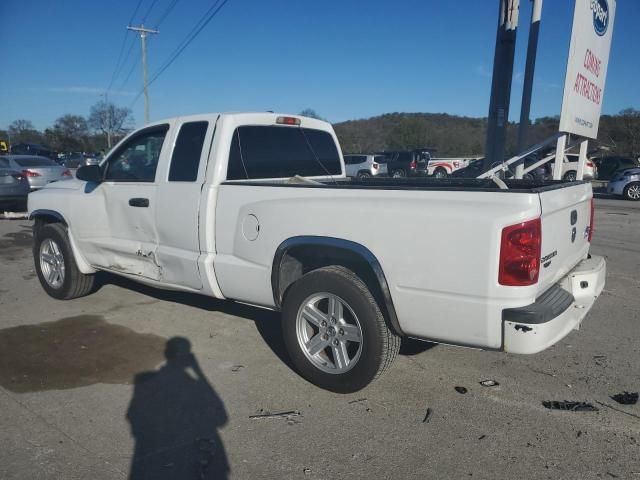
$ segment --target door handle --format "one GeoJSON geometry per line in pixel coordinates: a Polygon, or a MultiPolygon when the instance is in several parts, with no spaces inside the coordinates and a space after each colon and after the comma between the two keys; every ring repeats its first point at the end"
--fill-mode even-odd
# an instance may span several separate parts
{"type": "Polygon", "coordinates": [[[128,204],[129,202],[129,206],[136,207],[149,207],[149,199],[147,198],[130,198],[128,204]]]}

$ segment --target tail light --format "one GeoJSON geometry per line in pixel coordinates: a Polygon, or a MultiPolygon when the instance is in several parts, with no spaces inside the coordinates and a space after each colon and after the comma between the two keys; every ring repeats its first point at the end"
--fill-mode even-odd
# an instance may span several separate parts
{"type": "Polygon", "coordinates": [[[592,161],[588,160],[586,162],[586,166],[592,168],[594,168],[594,165],[592,161]]]}
{"type": "Polygon", "coordinates": [[[379,168],[379,164],[375,163],[373,163],[372,166],[373,169],[376,170],[379,168]]]}
{"type": "Polygon", "coordinates": [[[69,169],[65,169],[62,174],[62,176],[69,177],[73,176],[72,175],[71,171],[69,169]]]}
{"type": "Polygon", "coordinates": [[[591,242],[594,230],[594,218],[595,208],[594,199],[592,198],[590,202],[590,221],[589,225],[588,242],[591,242]]]}
{"type": "Polygon", "coordinates": [[[410,166],[411,169],[416,169],[417,165],[416,161],[415,159],[411,161],[410,166]]]}
{"type": "Polygon", "coordinates": [[[22,174],[26,177],[37,177],[41,176],[41,174],[32,170],[26,169],[24,170],[22,170],[22,174]]]}
{"type": "Polygon", "coordinates": [[[453,164],[454,168],[458,168],[460,165],[461,164],[457,161],[454,161],[453,164]]]}
{"type": "Polygon", "coordinates": [[[537,283],[540,269],[541,243],[541,220],[539,218],[506,227],[502,230],[498,283],[506,286],[528,286],[537,283]]]}

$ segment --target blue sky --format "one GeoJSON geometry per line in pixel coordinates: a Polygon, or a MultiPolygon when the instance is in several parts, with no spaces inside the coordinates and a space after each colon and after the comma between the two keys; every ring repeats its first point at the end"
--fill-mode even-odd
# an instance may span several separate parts
{"type": "MultiPolygon", "coordinates": [[[[427,0],[323,0],[231,0],[150,89],[151,119],[209,111],[271,110],[296,113],[309,106],[333,123],[395,111],[438,112],[471,116],[487,116],[498,6],[498,0],[431,1],[427,0]]],[[[0,129],[19,118],[29,119],[41,130],[65,113],[86,115],[110,82],[125,34],[125,29],[138,0],[101,2],[88,0],[43,1],[25,0],[1,0],[0,5],[0,40],[3,68],[0,77],[0,129]]],[[[574,4],[573,0],[545,0],[531,117],[559,114],[574,4]]],[[[640,108],[640,59],[637,26],[640,21],[640,0],[619,0],[603,110],[613,114],[627,107],[640,108]]],[[[150,77],[160,67],[214,1],[179,0],[148,44],[150,77]]],[[[135,42],[121,73],[116,78],[110,99],[121,106],[129,106],[143,86],[139,55],[139,38],[129,32],[124,52],[135,42]],[[128,82],[121,86],[130,68],[135,68],[128,82]]],[[[530,8],[528,0],[521,0],[521,17],[510,118],[518,119],[530,8]]],[[[153,4],[145,23],[152,28],[172,0],[143,0],[133,22],[138,24],[153,4]]],[[[136,126],[143,123],[143,97],[132,105],[136,126]]]]}

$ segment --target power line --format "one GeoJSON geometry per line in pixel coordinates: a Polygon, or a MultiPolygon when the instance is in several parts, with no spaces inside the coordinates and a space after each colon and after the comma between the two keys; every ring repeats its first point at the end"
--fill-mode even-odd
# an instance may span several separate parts
{"type": "Polygon", "coordinates": [[[143,0],[139,0],[133,13],[128,23],[130,25],[132,24],[136,14],[138,12],[139,8],[140,7],[143,0]]]}
{"type": "Polygon", "coordinates": [[[140,52],[139,52],[132,63],[130,68],[124,80],[120,85],[120,87],[115,91],[123,91],[133,72],[141,55],[140,52]]]}
{"type": "MultiPolygon", "coordinates": [[[[123,70],[127,62],[131,55],[131,53],[136,43],[133,37],[127,37],[132,39],[132,41],[129,46],[123,59],[122,62],[114,75],[114,80],[117,79],[120,74],[123,70]]],[[[111,90],[111,86],[110,84],[109,90],[111,90]]]]}
{"type": "MultiPolygon", "coordinates": [[[[198,35],[219,12],[226,4],[230,0],[217,0],[207,12],[201,18],[185,38],[179,45],[174,52],[162,66],[153,76],[146,86],[149,86],[167,69],[198,35]]],[[[130,107],[134,105],[145,90],[141,90],[131,102],[130,107]]]]}
{"type": "Polygon", "coordinates": [[[120,66],[120,64],[126,43],[127,39],[127,31],[125,31],[118,57],[118,58],[107,89],[107,93],[111,88],[115,79],[120,66]]]}
{"type": "Polygon", "coordinates": [[[155,24],[156,28],[160,26],[178,2],[180,0],[172,0],[172,1],[167,7],[163,13],[158,17],[158,19],[155,24]]]}
{"type": "Polygon", "coordinates": [[[145,22],[148,17],[148,16],[157,2],[159,0],[153,0],[142,19],[140,22],[142,24],[145,22]]]}

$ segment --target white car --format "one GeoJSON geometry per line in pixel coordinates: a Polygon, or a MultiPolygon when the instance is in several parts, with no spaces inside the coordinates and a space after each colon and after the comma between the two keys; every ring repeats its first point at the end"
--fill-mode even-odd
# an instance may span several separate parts
{"type": "Polygon", "coordinates": [[[366,154],[344,154],[344,159],[346,174],[348,177],[361,178],[367,178],[381,175],[384,176],[388,174],[388,171],[386,161],[386,157],[382,155],[366,154]]]}
{"type": "Polygon", "coordinates": [[[504,181],[510,189],[501,189],[491,180],[464,179],[446,184],[431,178],[379,179],[376,183],[347,178],[337,138],[330,124],[311,118],[269,113],[195,115],[156,122],[126,136],[99,165],[82,166],[77,172],[77,179],[52,184],[29,196],[29,212],[34,221],[34,264],[43,289],[55,299],[70,299],[91,293],[96,272],[103,270],[160,288],[193,292],[281,311],[284,340],[293,364],[304,377],[320,387],[339,392],[352,392],[362,388],[390,367],[404,335],[439,342],[523,354],[539,352],[578,328],[604,287],[606,266],[604,258],[589,253],[594,221],[591,184],[504,181]]]}
{"type": "MultiPolygon", "coordinates": [[[[564,157],[562,168],[562,179],[566,181],[575,181],[577,178],[578,160],[580,155],[576,154],[567,153],[564,157]]],[[[596,178],[596,168],[594,162],[590,159],[588,157],[585,163],[583,178],[586,179],[592,179],[596,178]]]]}

